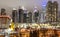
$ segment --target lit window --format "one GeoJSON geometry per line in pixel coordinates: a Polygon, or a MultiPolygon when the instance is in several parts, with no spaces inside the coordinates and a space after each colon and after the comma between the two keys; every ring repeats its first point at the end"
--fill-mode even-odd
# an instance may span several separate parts
{"type": "Polygon", "coordinates": [[[53,9],[56,10],[56,9],[57,8],[53,9]]]}

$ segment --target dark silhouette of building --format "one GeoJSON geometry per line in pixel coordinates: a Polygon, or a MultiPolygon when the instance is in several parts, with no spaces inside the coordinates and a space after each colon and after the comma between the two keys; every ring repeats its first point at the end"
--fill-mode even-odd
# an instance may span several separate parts
{"type": "Polygon", "coordinates": [[[29,18],[29,23],[32,23],[32,12],[30,12],[28,13],[29,17],[28,20],[29,18]]]}
{"type": "Polygon", "coordinates": [[[21,9],[18,10],[19,16],[19,23],[23,23],[23,10],[21,9]]]}
{"type": "Polygon", "coordinates": [[[17,10],[13,10],[12,13],[12,19],[15,24],[17,21],[17,10]]]}
{"type": "Polygon", "coordinates": [[[27,23],[27,19],[26,21],[27,17],[27,13],[24,13],[23,16],[23,22],[26,23],[27,23]]]}
{"type": "Polygon", "coordinates": [[[35,23],[38,23],[39,21],[39,13],[38,9],[35,13],[34,11],[34,19],[35,23]]]}
{"type": "Polygon", "coordinates": [[[1,15],[6,15],[6,11],[5,13],[6,10],[3,8],[1,8],[1,15]]]}

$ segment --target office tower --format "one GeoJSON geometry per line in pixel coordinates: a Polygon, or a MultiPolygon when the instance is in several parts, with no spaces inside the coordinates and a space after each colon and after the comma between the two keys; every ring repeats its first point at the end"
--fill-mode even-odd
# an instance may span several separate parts
{"type": "Polygon", "coordinates": [[[1,8],[1,15],[6,15],[6,11],[5,13],[6,10],[3,8],[1,8]]]}
{"type": "Polygon", "coordinates": [[[15,24],[17,21],[17,11],[14,7],[13,9],[12,12],[12,19],[15,24]]]}
{"type": "Polygon", "coordinates": [[[23,20],[24,23],[29,23],[29,11],[25,10],[24,9],[23,20]]]}
{"type": "Polygon", "coordinates": [[[29,12],[28,14],[29,18],[27,19],[29,19],[29,23],[32,23],[32,12],[29,12]]]}
{"type": "Polygon", "coordinates": [[[47,7],[46,16],[47,14],[46,18],[47,22],[51,23],[49,24],[57,25],[58,20],[57,17],[58,19],[57,13],[58,15],[58,5],[57,1],[54,1],[53,3],[50,1],[49,0],[47,4],[47,7]]]}
{"type": "Polygon", "coordinates": [[[40,23],[44,23],[45,21],[45,12],[41,12],[39,18],[40,19],[40,23]]]}
{"type": "Polygon", "coordinates": [[[46,8],[47,0],[42,0],[41,3],[42,10],[41,13],[41,18],[40,22],[43,23],[47,22],[46,21],[45,17],[46,15],[46,8]]]}
{"type": "Polygon", "coordinates": [[[58,5],[57,1],[54,1],[52,7],[52,12],[53,20],[51,21],[56,22],[58,21],[58,5]]]}
{"type": "Polygon", "coordinates": [[[52,21],[52,1],[48,1],[47,5],[46,8],[47,6],[46,11],[46,23],[51,23],[52,21]]]}
{"type": "Polygon", "coordinates": [[[35,10],[34,13],[33,17],[34,15],[33,19],[34,17],[34,22],[37,23],[39,22],[39,11],[37,10],[35,10]]]}
{"type": "Polygon", "coordinates": [[[27,13],[28,12],[24,11],[23,16],[23,22],[26,23],[27,23],[27,13]]]}
{"type": "Polygon", "coordinates": [[[23,21],[23,10],[22,9],[18,9],[19,17],[19,23],[22,23],[23,21]]]}
{"type": "Polygon", "coordinates": [[[29,22],[29,13],[28,15],[29,11],[27,11],[27,13],[26,20],[28,24],[29,22]]]}
{"type": "Polygon", "coordinates": [[[57,17],[59,23],[60,21],[60,11],[58,11],[58,19],[57,17]]]}

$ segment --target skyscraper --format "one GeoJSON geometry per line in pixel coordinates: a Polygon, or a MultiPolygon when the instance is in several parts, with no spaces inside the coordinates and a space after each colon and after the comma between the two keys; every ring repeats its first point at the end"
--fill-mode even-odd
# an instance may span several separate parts
{"type": "Polygon", "coordinates": [[[12,14],[12,19],[15,24],[17,21],[17,11],[14,7],[13,9],[12,14]]]}
{"type": "Polygon", "coordinates": [[[58,16],[57,17],[58,11],[58,5],[57,1],[54,1],[52,4],[52,1],[48,1],[47,6],[46,14],[46,18],[47,22],[49,22],[51,24],[56,24],[58,20],[57,18],[58,16]]]}
{"type": "Polygon", "coordinates": [[[47,5],[46,8],[47,6],[46,11],[46,22],[50,22],[48,23],[52,22],[52,1],[48,1],[47,5]]]}
{"type": "Polygon", "coordinates": [[[55,1],[53,2],[52,11],[53,21],[56,22],[58,21],[58,15],[57,17],[58,11],[58,5],[57,1],[55,1]]]}
{"type": "Polygon", "coordinates": [[[37,12],[34,12],[34,22],[37,23],[39,22],[39,11],[35,11],[37,12]]]}
{"type": "Polygon", "coordinates": [[[28,12],[24,11],[23,16],[23,22],[26,23],[27,21],[27,13],[28,12]]]}
{"type": "Polygon", "coordinates": [[[19,16],[19,23],[22,23],[23,21],[23,10],[21,9],[18,10],[19,16]]]}
{"type": "Polygon", "coordinates": [[[32,12],[30,12],[28,13],[29,17],[29,23],[32,23],[32,12]]]}
{"type": "Polygon", "coordinates": [[[6,11],[5,13],[6,10],[3,8],[1,8],[1,15],[6,15],[6,11]]]}

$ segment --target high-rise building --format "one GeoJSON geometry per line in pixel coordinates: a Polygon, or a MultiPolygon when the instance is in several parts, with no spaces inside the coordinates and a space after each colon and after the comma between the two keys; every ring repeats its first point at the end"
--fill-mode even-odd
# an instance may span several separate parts
{"type": "Polygon", "coordinates": [[[47,5],[46,8],[47,6],[46,11],[46,22],[52,22],[52,1],[48,1],[47,5]]]}
{"type": "Polygon", "coordinates": [[[52,12],[53,20],[54,22],[58,22],[58,5],[57,1],[54,1],[52,8],[52,12]]]}
{"type": "Polygon", "coordinates": [[[39,11],[35,11],[37,12],[34,12],[34,22],[37,23],[39,22],[39,11]]]}
{"type": "Polygon", "coordinates": [[[5,13],[6,10],[3,8],[1,8],[1,15],[6,15],[6,11],[5,13]]]}
{"type": "Polygon", "coordinates": [[[21,9],[18,10],[19,16],[19,23],[22,23],[23,21],[23,10],[21,9]]]}
{"type": "Polygon", "coordinates": [[[47,6],[46,14],[46,18],[47,22],[49,22],[51,24],[56,24],[58,20],[57,18],[58,16],[57,17],[58,11],[58,5],[57,1],[54,1],[52,4],[52,1],[48,1],[47,6]]]}
{"type": "Polygon", "coordinates": [[[30,12],[28,13],[29,19],[29,23],[32,23],[32,12],[30,12]]]}
{"type": "Polygon", "coordinates": [[[23,22],[26,23],[27,22],[26,18],[27,20],[27,13],[23,13],[23,22]]]}
{"type": "Polygon", "coordinates": [[[29,14],[28,13],[30,12],[27,11],[26,22],[27,23],[29,23],[29,14]]]}
{"type": "Polygon", "coordinates": [[[60,11],[58,11],[58,16],[57,14],[58,18],[57,17],[58,21],[59,23],[60,21],[60,11]]]}
{"type": "Polygon", "coordinates": [[[15,24],[17,21],[17,11],[14,7],[12,13],[12,20],[15,24]]]}

